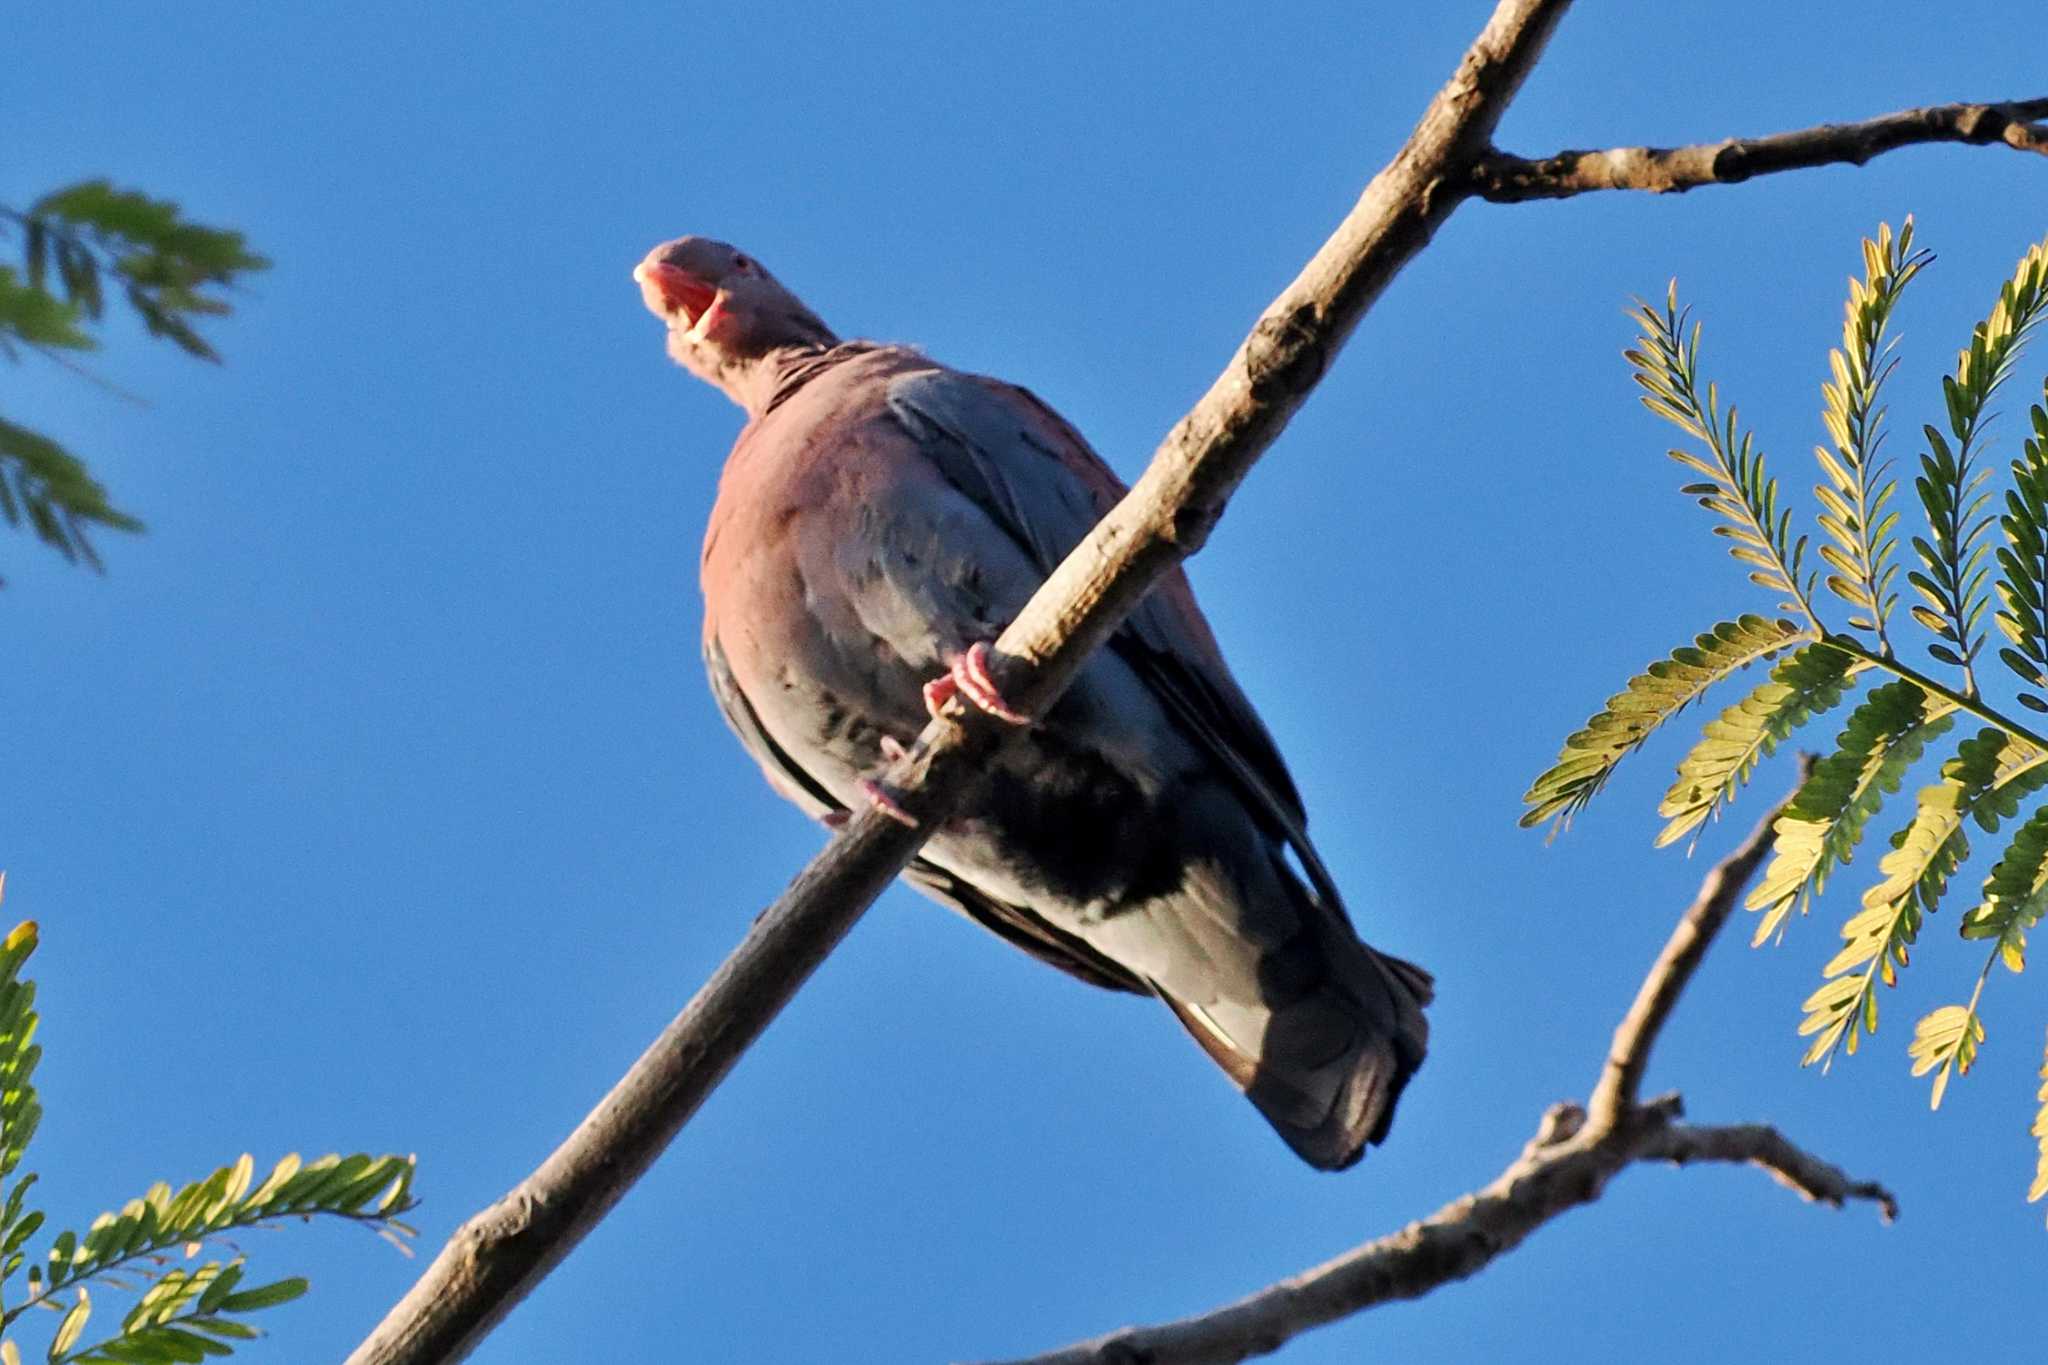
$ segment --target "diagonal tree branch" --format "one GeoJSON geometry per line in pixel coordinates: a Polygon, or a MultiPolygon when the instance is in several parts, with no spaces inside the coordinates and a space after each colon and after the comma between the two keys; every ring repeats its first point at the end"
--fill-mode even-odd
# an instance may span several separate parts
{"type": "Polygon", "coordinates": [[[1675,1093],[1638,1103],[1633,1096],[1661,1026],[1771,845],[1774,823],[1790,800],[1789,795],[1767,814],[1743,844],[1709,872],[1694,903],[1684,912],[1616,1032],[1595,1096],[1607,1095],[1607,1115],[1567,1102],[1550,1107],[1524,1151],[1486,1187],[1453,1201],[1427,1217],[1222,1308],[1171,1323],[1127,1329],[1009,1365],[1221,1365],[1274,1351],[1302,1332],[1393,1300],[1418,1298],[1447,1283],[1472,1275],[1561,1213],[1599,1199],[1613,1175],[1635,1162],[1731,1162],[1755,1165],[1808,1200],[1839,1206],[1851,1198],[1874,1201],[1887,1222],[1896,1216],[1896,1199],[1879,1184],[1856,1181],[1765,1125],[1703,1127],[1677,1123],[1683,1105],[1675,1093]]]}
{"type": "MultiPolygon", "coordinates": [[[[1483,192],[1478,166],[1506,163],[1492,145],[1493,131],[1569,5],[1569,0],[1499,0],[1488,22],[1391,162],[1377,174],[1337,230],[1258,320],[1209,391],[1167,435],[1138,484],[1057,569],[997,642],[993,669],[1002,692],[1028,713],[1041,713],[1158,579],[1202,545],[1237,485],[1299,407],[1373,302],[1460,203],[1483,192]]],[[[459,1229],[413,1287],[349,1358],[350,1365],[420,1365],[461,1359],[623,1196],[919,846],[925,835],[873,810],[861,811],[758,919],[744,941],[587,1118],[534,1173],[459,1229]]],[[[971,774],[1009,731],[977,714],[934,721],[883,778],[927,831],[947,818],[971,774]]],[[[1519,1180],[1570,1192],[1626,1163],[1618,1134],[1665,1130],[1675,1109],[1653,1105],[1621,1113],[1604,1146],[1568,1138],[1519,1180]]]]}
{"type": "Polygon", "coordinates": [[[1997,103],[1962,103],[1914,108],[1856,123],[1834,124],[1752,138],[1738,138],[1678,148],[1629,147],[1598,150],[1568,150],[1533,160],[1492,148],[1472,165],[1472,192],[1497,204],[1569,197],[1588,192],[1620,189],[1672,194],[1707,185],[1739,183],[1760,175],[1841,163],[1862,164],[1876,156],[1902,147],[1935,143],[2005,145],[2017,150],[2048,154],[2048,98],[1997,103]]]}

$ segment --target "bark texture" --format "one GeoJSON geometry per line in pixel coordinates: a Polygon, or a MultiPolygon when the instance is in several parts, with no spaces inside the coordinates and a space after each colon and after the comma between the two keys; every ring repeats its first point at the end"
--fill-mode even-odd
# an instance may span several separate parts
{"type": "Polygon", "coordinates": [[[1566,150],[1532,160],[1493,148],[1472,165],[1472,186],[1477,195],[1498,204],[1567,197],[1603,189],[1675,193],[1707,185],[1733,185],[1761,175],[1834,164],[1862,165],[1875,156],[1908,146],[1942,143],[2007,146],[2017,150],[2048,155],[2048,98],[1997,103],[1959,103],[1909,109],[1862,121],[1676,148],[1627,147],[1598,150],[1566,150]]]}

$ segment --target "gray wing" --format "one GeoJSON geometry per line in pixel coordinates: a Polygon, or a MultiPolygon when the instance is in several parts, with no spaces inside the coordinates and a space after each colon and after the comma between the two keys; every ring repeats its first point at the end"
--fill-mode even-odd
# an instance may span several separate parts
{"type": "MultiPolygon", "coordinates": [[[[904,870],[904,879],[926,894],[1036,957],[1094,986],[1138,993],[1150,993],[1140,979],[1075,936],[1024,910],[993,899],[953,874],[919,856],[904,870]]],[[[816,818],[845,808],[768,733],[738,684],[716,639],[709,639],[704,645],[704,657],[713,695],[726,722],[778,792],[816,818]]]]}
{"type": "MultiPolygon", "coordinates": [[[[977,504],[1049,574],[1126,490],[1076,432],[1034,396],[1019,387],[936,368],[900,377],[889,384],[889,408],[953,485],[977,504]]],[[[1269,733],[1232,677],[1182,581],[1150,592],[1110,643],[1293,847],[1323,903],[1342,915],[1342,899],[1306,833],[1306,816],[1297,790],[1269,733]]]]}
{"type": "Polygon", "coordinates": [[[712,692],[725,721],[745,749],[755,758],[773,789],[815,819],[845,809],[819,780],[802,768],[768,733],[739,686],[717,638],[707,637],[702,650],[712,692]]]}

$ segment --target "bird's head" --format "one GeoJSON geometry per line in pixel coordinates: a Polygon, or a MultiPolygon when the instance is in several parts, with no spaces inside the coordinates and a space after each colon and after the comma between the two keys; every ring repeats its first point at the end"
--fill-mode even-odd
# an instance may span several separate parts
{"type": "Polygon", "coordinates": [[[678,363],[752,411],[768,358],[779,349],[830,346],[838,340],[824,323],[751,257],[724,243],[700,236],[686,236],[656,247],[633,271],[647,308],[668,325],[668,351],[678,363]]]}

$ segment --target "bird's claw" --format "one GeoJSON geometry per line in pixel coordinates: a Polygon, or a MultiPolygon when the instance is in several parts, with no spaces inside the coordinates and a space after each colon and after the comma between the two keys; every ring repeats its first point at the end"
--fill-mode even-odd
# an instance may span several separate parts
{"type": "Polygon", "coordinates": [[[890,818],[909,828],[919,828],[920,821],[913,815],[884,787],[876,781],[863,778],[858,784],[860,790],[874,807],[890,818]]]}
{"type": "Polygon", "coordinates": [[[1032,723],[1031,717],[1011,706],[995,683],[989,669],[990,651],[987,642],[977,642],[950,661],[948,673],[925,684],[923,690],[925,705],[932,716],[939,717],[956,697],[963,697],[984,712],[1012,725],[1025,726],[1032,723]]]}

